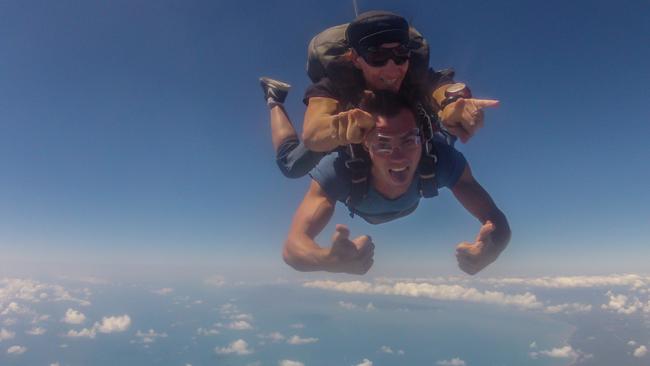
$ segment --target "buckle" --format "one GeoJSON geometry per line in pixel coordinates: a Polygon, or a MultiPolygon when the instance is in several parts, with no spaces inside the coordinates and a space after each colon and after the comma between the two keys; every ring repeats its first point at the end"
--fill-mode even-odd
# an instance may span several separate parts
{"type": "Polygon", "coordinates": [[[346,168],[353,170],[361,170],[365,164],[365,163],[364,159],[360,158],[353,158],[345,161],[345,164],[346,168]]]}

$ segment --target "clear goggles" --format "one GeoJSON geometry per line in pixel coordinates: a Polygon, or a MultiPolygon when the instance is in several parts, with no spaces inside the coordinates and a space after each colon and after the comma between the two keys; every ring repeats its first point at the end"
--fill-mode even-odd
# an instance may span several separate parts
{"type": "Polygon", "coordinates": [[[401,135],[391,135],[383,134],[378,131],[372,132],[367,141],[370,150],[374,153],[379,155],[388,156],[392,154],[395,149],[399,149],[401,151],[414,151],[421,143],[421,138],[420,131],[417,127],[401,135]]]}

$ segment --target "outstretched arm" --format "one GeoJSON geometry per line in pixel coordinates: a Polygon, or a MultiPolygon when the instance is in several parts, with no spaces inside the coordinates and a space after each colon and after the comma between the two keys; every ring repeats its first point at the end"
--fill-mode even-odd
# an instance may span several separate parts
{"type": "Polygon", "coordinates": [[[369,113],[356,108],[339,113],[339,102],[335,99],[324,97],[313,97],[309,99],[307,108],[305,114],[303,128],[303,140],[305,145],[312,151],[323,152],[331,151],[342,145],[362,142],[367,132],[371,130],[374,126],[374,121],[369,113]]]}
{"type": "Polygon", "coordinates": [[[469,274],[474,275],[495,261],[508,244],[511,234],[506,217],[497,207],[489,195],[472,176],[471,169],[466,165],[464,172],[452,189],[453,193],[460,203],[482,223],[481,229],[474,243],[463,242],[457,246],[456,256],[461,269],[469,274]]]}
{"type": "Polygon", "coordinates": [[[287,264],[300,271],[317,271],[342,272],[354,274],[365,274],[373,264],[374,246],[369,236],[361,236],[352,240],[349,239],[349,229],[344,225],[337,225],[335,234],[332,239],[332,246],[327,248],[320,247],[314,240],[330,220],[335,208],[335,202],[328,197],[317,182],[312,181],[309,190],[303,200],[295,214],[291,228],[283,250],[283,258],[287,264]]]}

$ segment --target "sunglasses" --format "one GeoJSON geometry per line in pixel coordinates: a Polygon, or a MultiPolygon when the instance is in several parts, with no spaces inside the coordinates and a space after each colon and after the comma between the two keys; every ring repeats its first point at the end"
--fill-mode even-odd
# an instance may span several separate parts
{"type": "Polygon", "coordinates": [[[421,143],[420,129],[416,128],[400,136],[385,135],[378,133],[371,138],[368,145],[371,150],[376,154],[385,156],[389,156],[393,153],[394,149],[398,148],[402,151],[412,151],[418,147],[421,143]]]}
{"type": "Polygon", "coordinates": [[[411,49],[404,45],[398,45],[400,46],[390,48],[378,47],[368,47],[361,55],[370,66],[377,67],[381,67],[386,65],[391,58],[396,65],[401,65],[410,59],[411,49]]]}

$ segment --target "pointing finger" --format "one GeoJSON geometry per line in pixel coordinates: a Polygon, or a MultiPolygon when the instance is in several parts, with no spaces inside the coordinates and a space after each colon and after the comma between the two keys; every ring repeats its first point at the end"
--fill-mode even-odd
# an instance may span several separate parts
{"type": "Polygon", "coordinates": [[[474,106],[479,109],[485,108],[498,107],[500,102],[498,101],[500,100],[482,99],[472,99],[468,100],[471,101],[474,106]]]}

